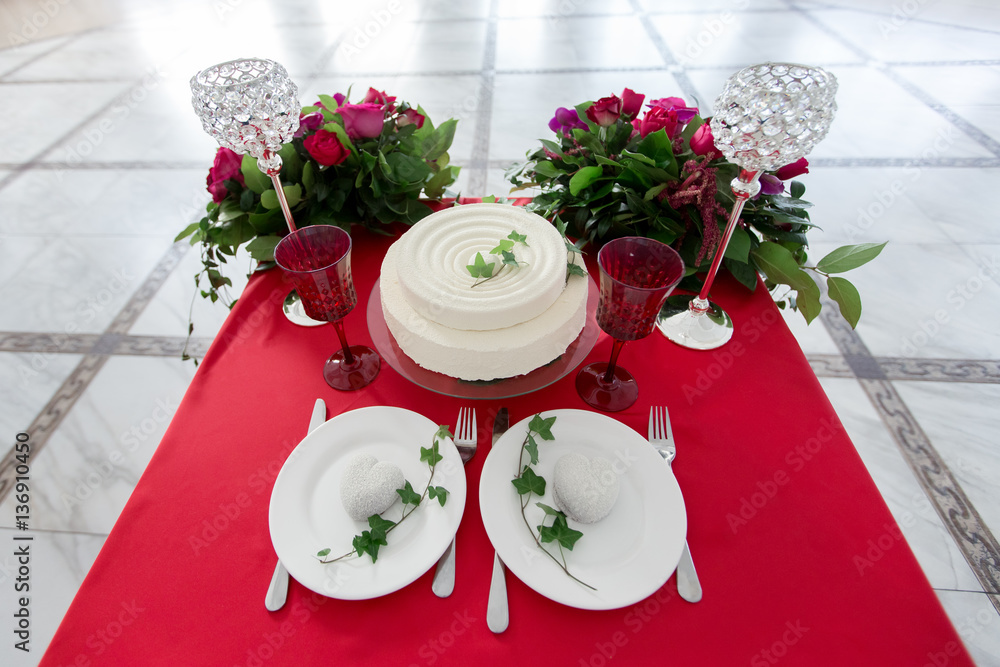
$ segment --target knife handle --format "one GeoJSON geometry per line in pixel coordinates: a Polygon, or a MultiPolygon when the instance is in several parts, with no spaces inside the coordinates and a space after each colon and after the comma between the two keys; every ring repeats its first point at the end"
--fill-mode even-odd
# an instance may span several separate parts
{"type": "Polygon", "coordinates": [[[509,613],[505,577],[505,570],[499,555],[495,554],[490,590],[488,599],[487,622],[489,629],[494,633],[502,633],[507,629],[509,622],[509,613]]]}

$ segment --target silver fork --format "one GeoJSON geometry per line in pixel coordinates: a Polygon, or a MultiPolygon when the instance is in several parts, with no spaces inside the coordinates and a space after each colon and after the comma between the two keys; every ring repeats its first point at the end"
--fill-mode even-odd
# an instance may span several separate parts
{"type": "MultiPolygon", "coordinates": [[[[475,409],[471,408],[460,408],[458,420],[454,435],[454,443],[464,464],[468,463],[476,453],[478,432],[475,409]]],[[[432,582],[432,590],[437,597],[445,598],[451,595],[454,589],[455,581],[455,540],[453,540],[438,562],[432,582]]]]}
{"type": "MultiPolygon", "coordinates": [[[[670,468],[676,453],[676,449],[669,418],[667,407],[653,406],[650,412],[648,432],[648,440],[660,454],[670,468]]],[[[684,548],[677,569],[677,584],[678,592],[684,600],[693,603],[699,602],[702,598],[702,589],[690,553],[686,538],[684,548]]]]}

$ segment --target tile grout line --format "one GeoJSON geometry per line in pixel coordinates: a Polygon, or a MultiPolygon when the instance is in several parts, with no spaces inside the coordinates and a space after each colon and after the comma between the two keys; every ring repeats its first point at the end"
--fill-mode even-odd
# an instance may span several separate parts
{"type": "Polygon", "coordinates": [[[471,172],[467,187],[473,196],[486,195],[493,110],[493,98],[496,82],[496,63],[498,32],[498,0],[491,0],[481,69],[479,73],[480,85],[473,137],[473,148],[469,168],[471,172]]]}
{"type": "MultiPolygon", "coordinates": [[[[856,378],[892,437],[914,475],[985,591],[994,594],[1000,592],[1000,545],[982,519],[978,512],[893,385],[885,376],[879,377],[872,372],[859,373],[855,372],[856,378]]],[[[836,311],[832,302],[826,301],[820,316],[827,330],[852,368],[863,366],[863,360],[876,361],[861,338],[836,311]]],[[[996,610],[1000,614],[1000,597],[996,596],[990,598],[996,610]]]]}
{"type": "MultiPolygon", "coordinates": [[[[32,462],[42,450],[54,432],[109,358],[113,349],[145,308],[190,247],[186,242],[177,242],[171,246],[101,335],[95,341],[92,349],[87,352],[68,377],[60,386],[25,431],[31,435],[32,450],[30,456],[32,462]]],[[[0,504],[13,487],[16,466],[15,451],[12,446],[0,462],[0,504]]]]}
{"type": "Polygon", "coordinates": [[[669,72],[677,82],[686,98],[701,103],[698,97],[697,90],[683,66],[679,63],[661,35],[651,20],[648,12],[639,4],[638,0],[630,0],[630,4],[633,10],[633,15],[637,18],[666,65],[669,72]]]}

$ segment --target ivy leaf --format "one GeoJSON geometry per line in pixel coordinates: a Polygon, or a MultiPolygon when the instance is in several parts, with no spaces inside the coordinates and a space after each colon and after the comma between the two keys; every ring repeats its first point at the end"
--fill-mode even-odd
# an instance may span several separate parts
{"type": "Polygon", "coordinates": [[[589,274],[578,264],[574,263],[567,263],[567,278],[570,276],[581,276],[585,277],[589,274]]]}
{"type": "Polygon", "coordinates": [[[481,252],[477,252],[473,265],[467,265],[467,268],[473,278],[488,278],[492,276],[495,265],[492,263],[487,264],[484,259],[481,252]]]}
{"type": "Polygon", "coordinates": [[[430,448],[421,447],[420,460],[427,463],[431,466],[434,466],[444,458],[438,451],[438,444],[436,440],[430,448]]]}
{"type": "Polygon", "coordinates": [[[852,283],[841,277],[831,276],[827,278],[828,295],[839,305],[841,314],[851,324],[852,328],[856,328],[861,315],[862,308],[861,299],[857,289],[852,283]]]}
{"type": "Polygon", "coordinates": [[[566,516],[563,512],[543,503],[539,502],[535,505],[539,507],[545,512],[546,515],[555,516],[566,516]]]}
{"type": "Polygon", "coordinates": [[[380,536],[384,537],[388,530],[395,525],[395,522],[385,519],[379,515],[375,514],[368,517],[368,522],[374,536],[380,536]]]}
{"type": "Polygon", "coordinates": [[[499,241],[497,246],[488,252],[491,254],[497,255],[510,250],[514,247],[514,241],[507,239],[499,241]]]}
{"type": "Polygon", "coordinates": [[[375,534],[371,531],[363,531],[361,535],[355,536],[352,542],[352,545],[359,556],[368,553],[371,557],[373,563],[377,561],[379,548],[382,546],[387,546],[387,542],[384,531],[379,535],[375,534]]]}
{"type": "Polygon", "coordinates": [[[421,498],[420,494],[417,494],[412,487],[410,482],[406,480],[405,485],[402,489],[397,489],[396,492],[400,497],[404,505],[408,504],[416,506],[420,504],[421,498]]]}
{"type": "Polygon", "coordinates": [[[514,253],[507,250],[502,251],[502,264],[517,267],[519,263],[514,254],[514,253]]]}
{"type": "Polygon", "coordinates": [[[529,453],[530,459],[530,464],[534,465],[538,463],[538,448],[537,441],[529,434],[527,437],[527,443],[525,446],[525,450],[529,453]]]}
{"type": "Polygon", "coordinates": [[[446,438],[453,439],[453,435],[448,425],[439,425],[438,429],[434,436],[435,439],[444,439],[446,438]]]}
{"type": "Polygon", "coordinates": [[[536,414],[529,423],[528,430],[536,433],[545,440],[553,440],[554,438],[551,432],[551,426],[556,422],[556,417],[542,418],[540,414],[536,414]]]}
{"type": "Polygon", "coordinates": [[[537,475],[530,467],[526,467],[520,476],[513,479],[512,483],[517,490],[519,495],[523,495],[533,493],[540,496],[544,495],[545,491],[546,483],[545,479],[537,475]]]}
{"type": "Polygon", "coordinates": [[[552,526],[546,526],[542,525],[538,526],[539,536],[542,542],[545,543],[556,541],[563,547],[569,550],[572,550],[576,542],[583,536],[582,532],[569,528],[567,521],[564,515],[558,515],[552,526]]]}
{"type": "Polygon", "coordinates": [[[442,507],[445,505],[449,491],[446,488],[438,486],[439,487],[430,486],[428,489],[428,496],[432,499],[437,498],[442,507]]]}
{"type": "Polygon", "coordinates": [[[516,243],[521,243],[527,246],[526,239],[526,235],[519,234],[515,231],[511,231],[507,238],[511,240],[516,243]]]}
{"type": "Polygon", "coordinates": [[[841,273],[859,267],[877,257],[888,242],[884,242],[880,244],[868,243],[839,247],[821,259],[817,264],[817,269],[826,273],[841,273]]]}
{"type": "Polygon", "coordinates": [[[330,554],[331,552],[331,548],[327,548],[320,551],[316,554],[318,558],[323,558],[330,554]]]}

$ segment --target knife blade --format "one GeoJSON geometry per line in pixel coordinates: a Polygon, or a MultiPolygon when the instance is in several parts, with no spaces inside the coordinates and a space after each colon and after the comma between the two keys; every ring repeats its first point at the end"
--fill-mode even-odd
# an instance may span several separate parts
{"type": "MultiPolygon", "coordinates": [[[[286,603],[289,580],[289,576],[287,571],[279,560],[276,565],[265,598],[265,606],[268,611],[277,611],[286,603]]],[[[326,407],[323,399],[317,399],[314,405],[307,431],[307,435],[326,421],[326,407]]]]}
{"type": "MultiPolygon", "coordinates": [[[[497,634],[505,631],[509,624],[509,614],[504,565],[495,551],[492,576],[488,600],[487,617],[487,623],[490,630],[497,634]]],[[[492,443],[494,446],[509,426],[509,417],[507,407],[500,408],[494,421],[492,443]]]]}

